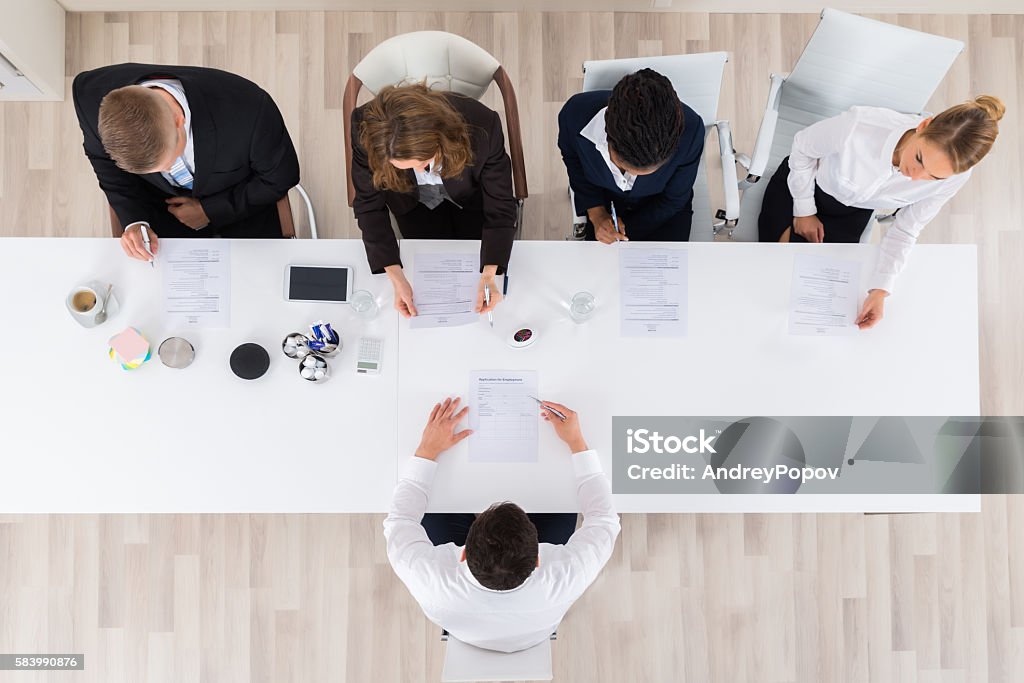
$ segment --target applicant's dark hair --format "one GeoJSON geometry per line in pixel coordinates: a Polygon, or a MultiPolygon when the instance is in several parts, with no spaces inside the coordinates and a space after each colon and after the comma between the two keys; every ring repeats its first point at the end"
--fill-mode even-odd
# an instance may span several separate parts
{"type": "Polygon", "coordinates": [[[677,94],[668,78],[649,68],[645,68],[622,78],[616,85],[609,100],[605,117],[606,131],[609,145],[622,160],[637,170],[656,169],[674,154],[684,129],[684,113],[677,94]]]}
{"type": "Polygon", "coordinates": [[[525,512],[512,502],[496,503],[476,517],[468,532],[465,550],[468,567],[473,575],[482,586],[494,590],[510,590],[522,585],[538,565],[538,537],[536,528],[525,512]]]}

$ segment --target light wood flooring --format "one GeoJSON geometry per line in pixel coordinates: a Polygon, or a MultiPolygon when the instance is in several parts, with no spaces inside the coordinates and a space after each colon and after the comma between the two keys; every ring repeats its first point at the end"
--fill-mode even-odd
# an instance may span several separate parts
{"type": "MultiPolygon", "coordinates": [[[[604,574],[567,616],[554,649],[557,682],[690,682],[886,681],[951,683],[1024,681],[1024,498],[986,497],[981,515],[626,515],[619,547],[604,574]]],[[[378,515],[266,516],[85,516],[0,517],[0,652],[87,652],[85,673],[0,675],[0,681],[205,682],[437,681],[443,650],[437,635],[386,564],[378,515]]],[[[513,77],[519,98],[530,187],[524,237],[560,239],[565,231],[565,175],[555,144],[555,116],[563,100],[580,88],[583,59],[729,50],[719,117],[731,119],[738,149],[750,151],[772,71],[788,71],[816,23],[816,15],[748,15],[581,13],[212,12],[68,14],[67,73],[123,61],[199,64],[232,70],[259,82],[275,97],[289,125],[324,237],[358,237],[344,198],[341,94],[351,67],[380,40],[400,32],[437,28],[462,34],[495,54],[513,77]]],[[[966,187],[924,233],[922,241],[979,244],[982,412],[1024,415],[1024,204],[1021,189],[1024,88],[1024,16],[889,16],[877,18],[964,40],[968,45],[928,107],[933,111],[986,91],[1004,98],[1009,110],[997,146],[966,187]]],[[[85,158],[71,101],[60,103],[0,103],[0,235],[107,235],[105,205],[85,158]]],[[[493,90],[484,101],[498,109],[493,90]]]]}

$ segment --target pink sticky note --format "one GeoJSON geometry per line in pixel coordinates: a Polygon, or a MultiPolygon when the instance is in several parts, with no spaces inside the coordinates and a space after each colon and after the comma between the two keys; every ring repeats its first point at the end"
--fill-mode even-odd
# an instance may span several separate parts
{"type": "Polygon", "coordinates": [[[110,339],[109,343],[112,348],[122,360],[129,361],[143,357],[147,354],[149,347],[148,341],[134,328],[130,327],[110,339]]]}

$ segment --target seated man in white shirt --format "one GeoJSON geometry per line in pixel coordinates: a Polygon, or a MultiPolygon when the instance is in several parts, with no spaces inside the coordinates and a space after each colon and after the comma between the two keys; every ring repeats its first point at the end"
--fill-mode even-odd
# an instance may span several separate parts
{"type": "Polygon", "coordinates": [[[539,543],[537,529],[523,510],[512,503],[500,503],[479,514],[469,528],[464,548],[452,542],[434,545],[421,523],[428,502],[438,455],[471,434],[470,430],[456,431],[469,408],[459,409],[459,399],[447,399],[433,408],[420,444],[399,480],[384,528],[389,561],[429,619],[447,630],[454,638],[477,647],[510,653],[535,646],[550,637],[572,604],[587,590],[611,555],[621,526],[613,508],[610,485],[595,451],[589,450],[583,438],[576,413],[557,403],[543,402],[566,416],[565,421],[543,408],[542,415],[571,450],[579,505],[584,523],[564,544],[539,543]]]}

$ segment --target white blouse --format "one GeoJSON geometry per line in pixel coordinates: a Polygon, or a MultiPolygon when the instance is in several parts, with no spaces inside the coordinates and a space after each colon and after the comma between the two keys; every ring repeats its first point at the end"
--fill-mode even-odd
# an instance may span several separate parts
{"type": "Polygon", "coordinates": [[[922,229],[970,178],[970,170],[939,180],[910,180],[892,164],[892,155],[902,135],[919,124],[924,118],[877,107],[853,107],[844,113],[809,126],[795,135],[789,162],[790,170],[788,185],[794,200],[794,216],[809,216],[817,213],[814,197],[815,182],[825,192],[847,206],[888,211],[901,209],[882,240],[874,273],[869,279],[868,289],[881,289],[891,293],[897,276],[902,269],[922,229]]]}
{"type": "Polygon", "coordinates": [[[580,134],[594,144],[610,171],[616,184],[621,191],[626,192],[631,190],[636,180],[636,176],[621,170],[614,164],[610,157],[605,121],[606,107],[600,110],[583,129],[580,134]]]}

